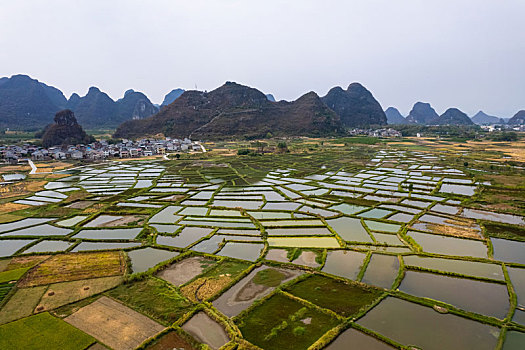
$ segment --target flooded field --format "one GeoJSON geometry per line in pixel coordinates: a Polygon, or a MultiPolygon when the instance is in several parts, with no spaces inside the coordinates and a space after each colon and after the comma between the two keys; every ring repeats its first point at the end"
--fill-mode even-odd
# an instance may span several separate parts
{"type": "MultiPolygon", "coordinates": [[[[497,349],[515,349],[525,335],[525,213],[517,206],[504,210],[520,200],[523,192],[513,191],[516,197],[497,197],[498,205],[489,206],[491,191],[501,190],[503,183],[492,186],[482,172],[477,172],[433,149],[422,151],[379,146],[369,147],[348,146],[346,151],[236,157],[223,157],[214,154],[176,160],[142,160],[94,164],[56,173],[40,191],[8,200],[24,209],[0,215],[0,325],[47,311],[91,336],[97,343],[115,347],[158,349],[180,346],[197,349],[201,343],[211,348],[250,348],[250,343],[265,349],[346,349],[349,343],[360,349],[392,349],[413,346],[423,349],[497,349]],[[101,325],[108,322],[119,327],[137,317],[143,321],[132,323],[137,333],[126,340],[108,335],[101,325]],[[101,253],[118,256],[114,274],[109,274],[101,253]],[[69,266],[51,263],[56,260],[83,262],[69,266]],[[93,311],[99,312],[100,325],[93,325],[93,311]],[[31,282],[37,273],[40,283],[31,282]]],[[[32,181],[30,174],[19,181],[32,181]]]]}

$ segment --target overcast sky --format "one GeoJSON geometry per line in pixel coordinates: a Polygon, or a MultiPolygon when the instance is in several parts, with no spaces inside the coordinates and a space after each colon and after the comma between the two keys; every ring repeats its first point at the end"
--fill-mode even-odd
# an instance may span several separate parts
{"type": "Polygon", "coordinates": [[[63,90],[67,98],[74,91],[84,96],[90,86],[96,86],[116,100],[129,88],[144,92],[154,103],[160,103],[167,92],[174,88],[212,90],[229,80],[255,87],[280,99],[292,100],[311,90],[323,96],[332,87],[358,81],[367,87],[384,107],[395,106],[406,116],[415,101],[430,102],[439,114],[449,107],[457,107],[472,115],[480,109],[497,116],[510,117],[519,109],[525,109],[525,0],[519,0],[336,0],[184,0],[77,0],[0,0],[0,77],[23,73],[63,90]]]}

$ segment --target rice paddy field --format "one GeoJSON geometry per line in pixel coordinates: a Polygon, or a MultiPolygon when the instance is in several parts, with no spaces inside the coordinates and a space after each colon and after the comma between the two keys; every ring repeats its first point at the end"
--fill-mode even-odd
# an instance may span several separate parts
{"type": "Polygon", "coordinates": [[[50,175],[24,178],[22,192],[0,197],[0,205],[12,209],[0,212],[0,349],[60,347],[71,349],[351,349],[525,349],[525,163],[514,157],[525,152],[523,143],[455,144],[441,140],[411,140],[358,143],[338,140],[303,139],[291,141],[288,152],[236,156],[236,150],[251,146],[245,142],[206,143],[209,152],[167,160],[141,160],[110,162],[53,169],[50,175]]]}

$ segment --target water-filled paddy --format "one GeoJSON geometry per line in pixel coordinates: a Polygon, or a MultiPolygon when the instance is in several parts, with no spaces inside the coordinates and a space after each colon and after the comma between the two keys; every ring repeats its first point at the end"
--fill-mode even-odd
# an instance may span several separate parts
{"type": "Polygon", "coordinates": [[[432,234],[428,234],[411,231],[407,233],[424,249],[422,250],[426,252],[445,255],[458,256],[470,256],[474,257],[487,258],[487,247],[483,242],[479,241],[456,238],[432,234]]]}
{"type": "Polygon", "coordinates": [[[469,279],[454,277],[423,272],[407,271],[399,289],[409,294],[445,302],[461,309],[501,319],[504,319],[509,309],[509,300],[507,288],[505,284],[491,283],[469,279]]]}
{"type": "Polygon", "coordinates": [[[367,267],[365,273],[363,277],[362,282],[387,289],[390,289],[398,274],[399,268],[399,261],[397,256],[385,255],[377,254],[373,254],[367,267]]]}
{"type": "Polygon", "coordinates": [[[425,350],[460,349],[471,349],[490,350],[494,349],[498,341],[499,329],[495,327],[450,314],[441,314],[428,307],[392,297],[387,297],[377,306],[356,322],[360,325],[405,345],[414,345],[425,350]]]}
{"type": "Polygon", "coordinates": [[[138,273],[146,271],[150,268],[166,260],[168,260],[180,254],[175,252],[158,249],[148,247],[146,248],[133,250],[127,253],[131,261],[131,269],[133,273],[138,273]]]}
{"type": "Polygon", "coordinates": [[[351,280],[355,280],[362,268],[364,261],[366,257],[366,254],[354,251],[338,250],[327,252],[327,256],[325,264],[323,267],[322,271],[327,273],[346,278],[351,280]]]}
{"type": "Polygon", "coordinates": [[[268,237],[267,239],[269,246],[290,247],[313,248],[317,247],[324,248],[340,248],[339,243],[336,238],[332,237],[268,237]]]}

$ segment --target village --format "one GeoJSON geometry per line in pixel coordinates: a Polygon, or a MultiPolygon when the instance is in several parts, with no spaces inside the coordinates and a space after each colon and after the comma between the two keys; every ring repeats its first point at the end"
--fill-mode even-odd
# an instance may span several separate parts
{"type": "Polygon", "coordinates": [[[112,143],[105,140],[98,141],[85,145],[65,145],[46,148],[41,147],[27,143],[20,145],[0,145],[0,159],[7,163],[16,164],[20,161],[27,159],[42,161],[43,160],[65,160],[69,159],[74,160],[87,160],[94,161],[115,158],[136,158],[153,156],[176,152],[205,152],[204,147],[197,141],[193,141],[186,138],[182,140],[169,138],[161,139],[143,139],[135,141],[124,139],[116,143],[112,143]]]}

